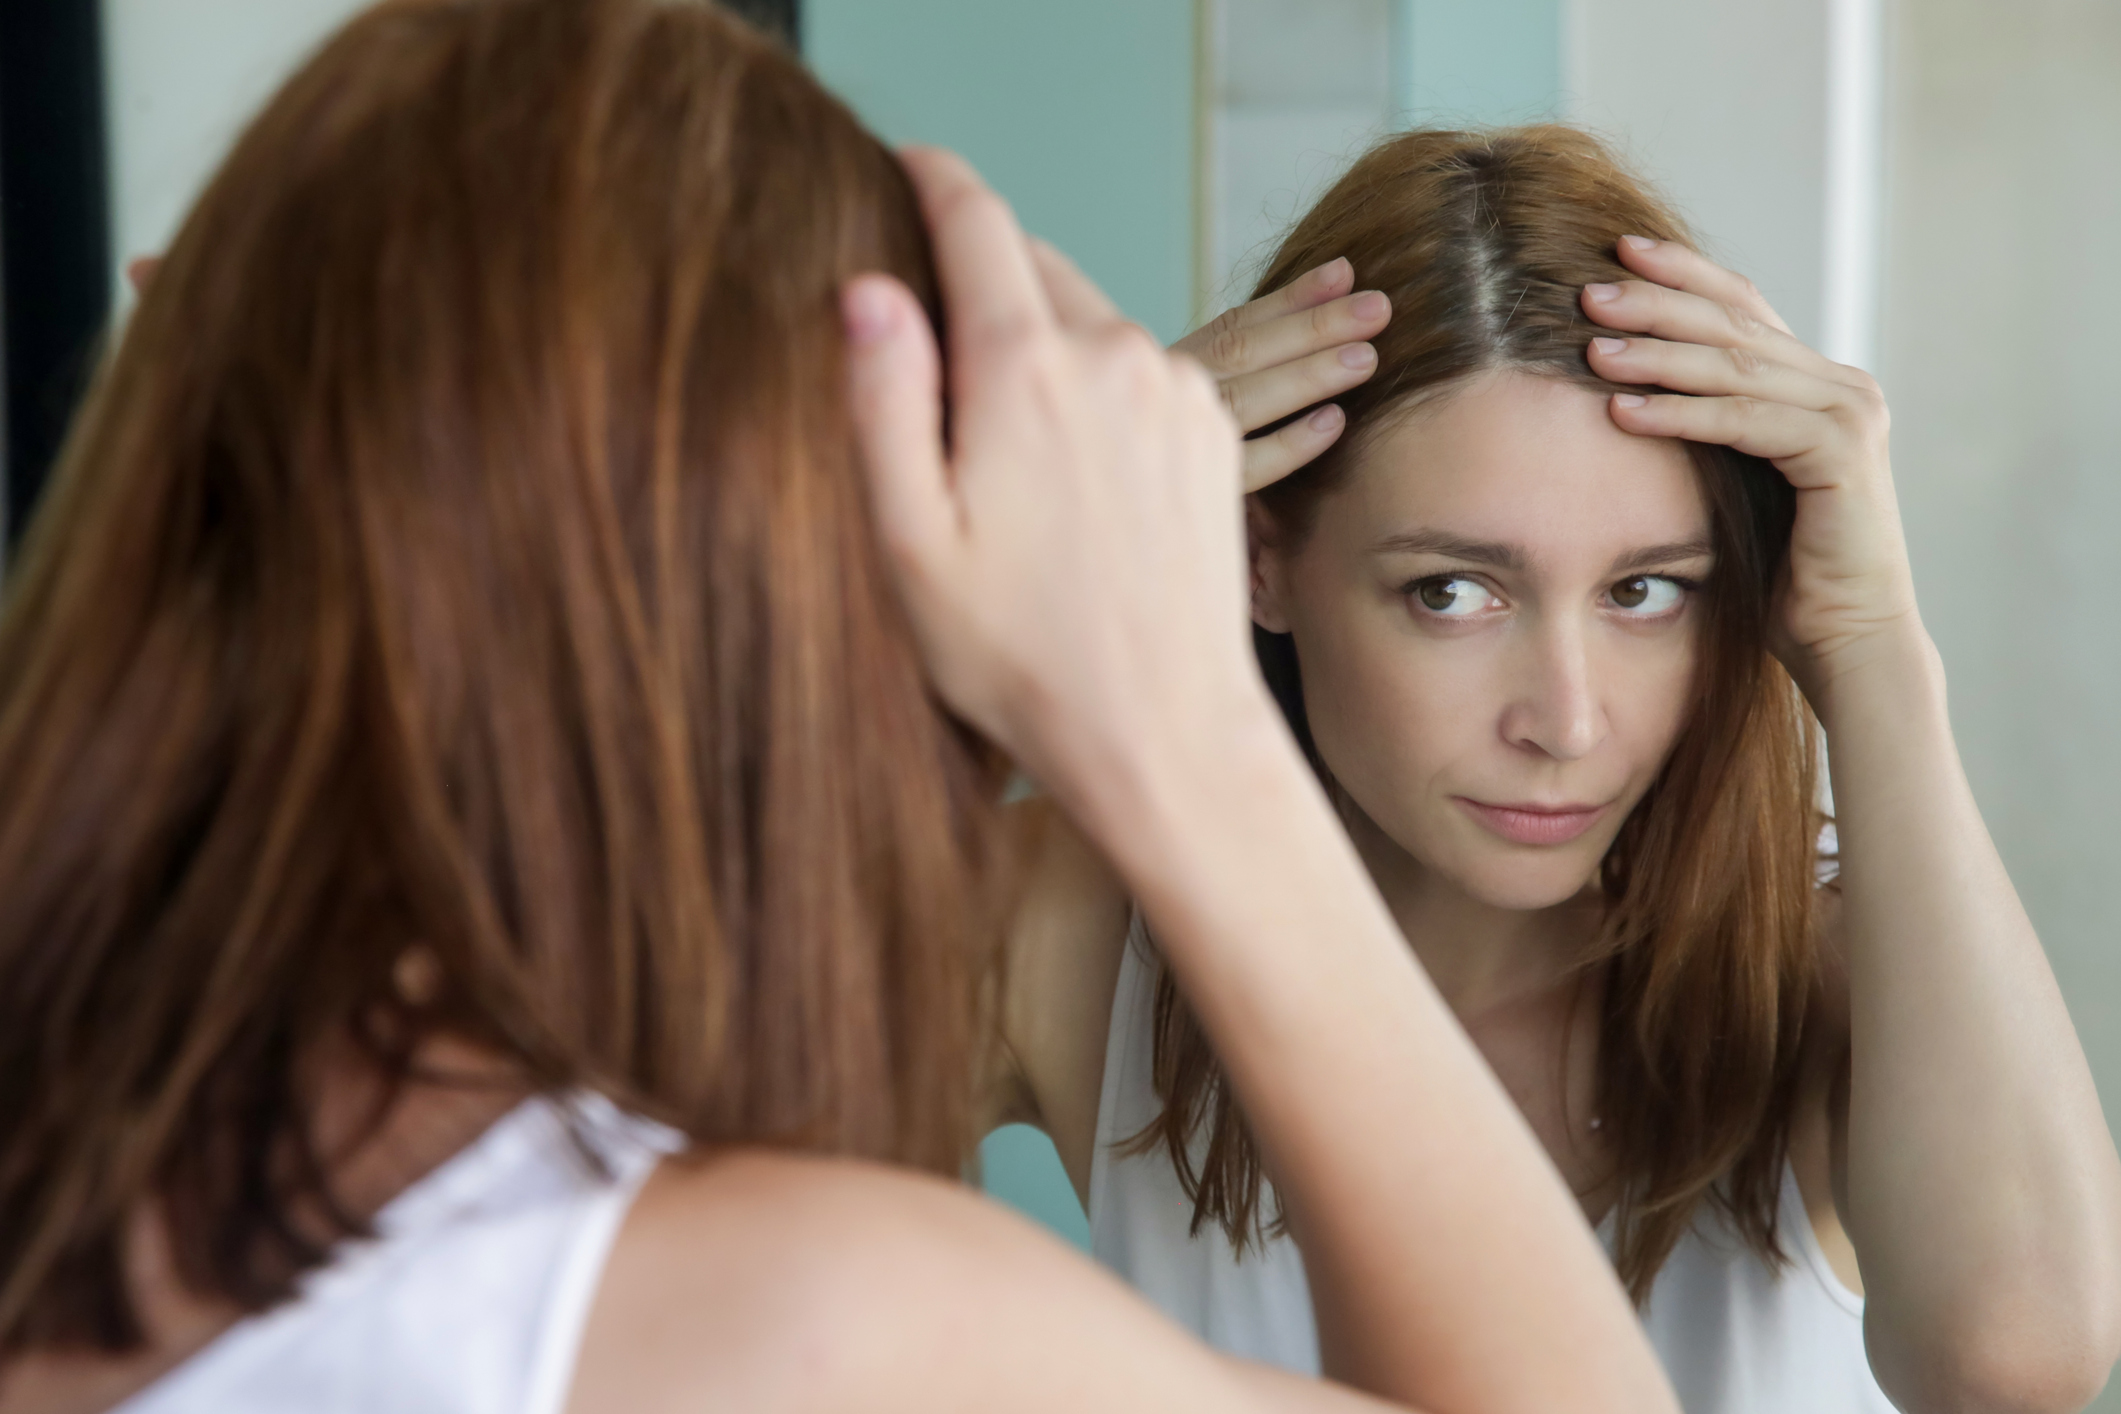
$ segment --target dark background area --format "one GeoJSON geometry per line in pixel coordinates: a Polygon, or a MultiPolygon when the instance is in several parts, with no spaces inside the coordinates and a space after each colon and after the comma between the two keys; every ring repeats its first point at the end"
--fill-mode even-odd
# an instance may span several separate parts
{"type": "Polygon", "coordinates": [[[12,0],[0,5],[0,302],[5,334],[5,525],[10,545],[18,536],[47,476],[89,372],[108,313],[111,266],[98,11],[96,0],[12,0]]]}
{"type": "MultiPolygon", "coordinates": [[[[0,457],[0,526],[10,547],[17,541],[41,492],[94,363],[110,313],[112,267],[106,130],[98,0],[5,0],[0,5],[0,330],[5,332],[0,367],[4,367],[4,457],[0,457]]],[[[800,39],[798,0],[721,0],[731,8],[796,48],[800,39]]]]}

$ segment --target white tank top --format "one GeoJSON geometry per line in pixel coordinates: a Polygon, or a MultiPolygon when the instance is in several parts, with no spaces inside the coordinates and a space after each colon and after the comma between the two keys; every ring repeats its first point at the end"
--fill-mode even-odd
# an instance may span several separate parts
{"type": "MultiPolygon", "coordinates": [[[[1222,1350],[1314,1376],[1319,1370],[1318,1345],[1304,1268],[1294,1241],[1275,1237],[1238,1260],[1220,1226],[1211,1222],[1190,1237],[1193,1208],[1161,1148],[1130,1156],[1119,1148],[1160,1113],[1152,1073],[1155,963],[1138,922],[1125,948],[1109,1031],[1089,1195],[1092,1252],[1168,1314],[1222,1350]]],[[[1779,1229],[1795,1263],[1777,1275],[1719,1222],[1707,1217],[1679,1243],[1654,1282],[1643,1323],[1687,1414],[1896,1414],[1871,1372],[1862,1341],[1863,1302],[1834,1275],[1817,1243],[1793,1173],[1784,1172],[1779,1229]]],[[[1610,1221],[1599,1230],[1611,1250],[1610,1221]]]]}
{"type": "Polygon", "coordinates": [[[287,1414],[560,1414],[568,1397],[580,1337],[613,1240],[637,1191],[660,1157],[681,1147],[679,1135],[622,1113],[598,1096],[528,1100],[390,1203],[376,1219],[376,1239],[347,1244],[330,1264],[308,1275],[294,1301],[240,1321],[192,1358],[118,1407],[114,1414],[287,1414]]]}

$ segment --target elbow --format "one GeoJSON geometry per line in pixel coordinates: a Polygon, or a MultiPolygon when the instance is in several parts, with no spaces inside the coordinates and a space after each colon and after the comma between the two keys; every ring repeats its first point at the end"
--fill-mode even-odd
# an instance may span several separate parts
{"type": "Polygon", "coordinates": [[[1872,1362],[1889,1397],[1908,1414],[2077,1414],[2100,1395],[2121,1351],[2121,1302],[2088,1302],[2067,1307],[2051,1299],[2019,1304],[2016,1309],[1982,1311],[1977,1318],[1953,1323],[1956,1328],[1909,1359],[1881,1363],[1875,1349],[1872,1362]]]}

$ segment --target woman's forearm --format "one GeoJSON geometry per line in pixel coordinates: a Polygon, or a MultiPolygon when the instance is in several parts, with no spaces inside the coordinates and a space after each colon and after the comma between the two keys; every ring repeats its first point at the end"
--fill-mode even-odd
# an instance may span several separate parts
{"type": "Polygon", "coordinates": [[[1232,734],[1202,734],[1196,760],[1163,759],[1127,774],[1101,800],[1078,803],[1139,897],[1246,1110],[1305,1256],[1328,1373],[1378,1393],[1449,1414],[1550,1414],[1554,1409],[1656,1411],[1676,1406],[1614,1274],[1557,1174],[1413,957],[1286,731],[1264,703],[1257,723],[1232,734]]]}
{"type": "Polygon", "coordinates": [[[1951,736],[1940,660],[1919,622],[1912,621],[1837,673],[1822,695],[1840,839],[1853,1050],[1848,1127],[1848,1227],[1859,1253],[1868,1297],[1867,1324],[1880,1379],[1907,1407],[2074,1406],[2094,1392],[2121,1339],[2121,1173],[2085,1059],[2050,967],[1978,812],[1951,736]],[[2025,1392],[2051,1383],[2056,1395],[2024,1405],[2025,1392]]]}

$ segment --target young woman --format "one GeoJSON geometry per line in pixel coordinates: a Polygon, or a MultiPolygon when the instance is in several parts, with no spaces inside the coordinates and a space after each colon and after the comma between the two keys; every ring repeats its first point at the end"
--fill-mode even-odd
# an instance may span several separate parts
{"type": "MultiPolygon", "coordinates": [[[[1254,447],[1256,486],[1328,444],[1327,454],[1252,498],[1253,610],[1260,660],[1398,924],[1605,1240],[1688,1411],[2076,1410],[2098,1391],[2121,1345],[2121,1169],[2055,982],[1973,805],[1951,740],[1939,663],[1918,615],[1887,467],[1886,407],[1873,381],[1802,346],[1747,283],[1693,253],[1680,222],[1583,134],[1550,126],[1488,135],[1417,131],[1380,143],[1295,227],[1260,284],[1271,293],[1194,337],[1247,427],[1338,397],[1254,447]],[[1839,860],[1821,857],[1814,774],[1819,727],[1831,761],[1839,860]]],[[[1087,1201],[1096,1251],[1170,1313],[1225,1348],[1311,1369],[1318,1269],[1285,1240],[1279,1170],[1155,925],[1132,921],[1126,888],[1054,816],[1040,874],[1015,933],[995,1113],[1044,1124],[1087,1201]]],[[[1333,977],[1306,935],[1287,944],[1352,1009],[1366,983],[1333,977]]],[[[1429,1121],[1374,1108],[1355,1121],[1381,1145],[1429,1121]]],[[[1514,1260],[1537,1246],[1517,1233],[1491,1249],[1514,1260]]]]}
{"type": "Polygon", "coordinates": [[[1381,1401],[1221,1357],[1153,1315],[1118,1284],[957,1186],[1011,849],[997,818],[1004,751],[1046,780],[1144,904],[1272,1159],[1313,1270],[1334,1372],[1384,1398],[1462,1414],[1674,1408],[1595,1244],[1403,944],[1261,686],[1245,638],[1237,439],[1201,371],[1158,350],[1054,256],[1035,256],[998,200],[943,154],[894,159],[792,61],[706,5],[625,0],[396,0],[355,20],[273,99],[190,216],[81,419],[0,624],[0,1411],[285,1411],[1359,1409],[1381,1401]],[[1364,995],[1353,1009],[1283,945],[1295,933],[1364,995]],[[947,453],[932,311],[940,288],[953,353],[947,453]],[[1368,1111],[1420,1114],[1403,1141],[1374,1144],[1355,1123],[1368,1111]],[[1496,1262],[1493,1246],[1521,1229],[1539,1249],[1496,1262]]]}

